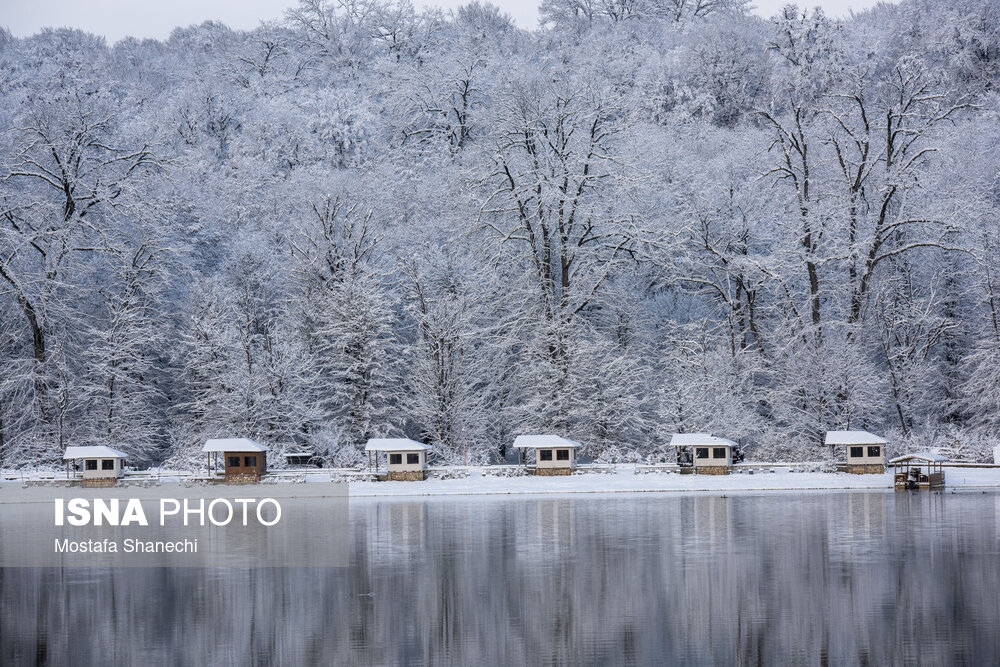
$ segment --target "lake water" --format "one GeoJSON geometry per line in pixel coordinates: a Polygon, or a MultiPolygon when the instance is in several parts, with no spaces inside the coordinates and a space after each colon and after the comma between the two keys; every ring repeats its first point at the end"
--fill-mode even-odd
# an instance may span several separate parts
{"type": "Polygon", "coordinates": [[[188,664],[192,665],[311,664],[595,665],[668,663],[781,665],[912,664],[1000,665],[1000,494],[906,492],[781,494],[729,497],[663,495],[434,499],[419,501],[351,501],[349,568],[174,569],[0,569],[0,664],[188,664]]]}

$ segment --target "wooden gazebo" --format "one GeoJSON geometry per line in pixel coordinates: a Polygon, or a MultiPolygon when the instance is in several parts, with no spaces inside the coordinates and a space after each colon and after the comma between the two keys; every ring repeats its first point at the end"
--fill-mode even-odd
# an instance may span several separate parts
{"type": "Polygon", "coordinates": [[[896,489],[931,489],[945,486],[945,476],[941,465],[949,459],[938,454],[924,452],[904,455],[892,459],[888,462],[894,468],[894,485],[896,489]]]}

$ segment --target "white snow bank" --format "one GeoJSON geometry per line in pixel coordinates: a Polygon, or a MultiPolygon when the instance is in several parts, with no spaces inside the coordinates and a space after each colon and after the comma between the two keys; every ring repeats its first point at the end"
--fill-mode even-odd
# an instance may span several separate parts
{"type": "MultiPolygon", "coordinates": [[[[652,472],[636,475],[633,466],[605,467],[600,470],[606,474],[576,474],[569,476],[549,477],[529,475],[503,476],[493,474],[494,468],[462,468],[469,476],[411,482],[350,481],[350,496],[358,498],[372,498],[418,496],[461,496],[628,493],[706,493],[718,492],[733,494],[762,491],[851,490],[887,490],[893,487],[892,473],[866,475],[814,472],[792,472],[786,467],[774,467],[775,471],[724,475],[682,475],[675,472],[652,472]]],[[[1000,468],[983,468],[945,467],[946,488],[1000,488],[1000,468]]],[[[42,472],[23,475],[20,471],[0,471],[0,489],[8,499],[26,482],[60,484],[65,482],[65,476],[42,472]]],[[[268,483],[270,488],[295,482],[317,492],[320,484],[344,480],[343,475],[332,481],[330,471],[305,471],[286,480],[276,477],[268,483]]],[[[158,471],[158,475],[137,475],[125,477],[130,484],[145,481],[157,486],[193,483],[190,474],[178,471],[158,471]]]]}
{"type": "Polygon", "coordinates": [[[372,438],[367,441],[365,451],[372,452],[397,452],[420,451],[429,451],[432,449],[429,445],[412,440],[408,438],[372,438]]]}
{"type": "Polygon", "coordinates": [[[201,451],[210,453],[241,452],[267,452],[268,448],[248,438],[220,438],[207,440],[201,451]]]}
{"type": "Polygon", "coordinates": [[[825,436],[825,444],[829,446],[840,445],[884,445],[888,442],[885,438],[872,434],[866,431],[828,431],[825,436]]]}
{"type": "Polygon", "coordinates": [[[63,460],[72,460],[86,458],[128,458],[126,454],[118,450],[105,446],[70,446],[65,449],[63,460]]]}
{"type": "MultiPolygon", "coordinates": [[[[350,497],[434,496],[459,495],[606,493],[692,492],[731,492],[764,491],[889,489],[893,487],[892,473],[865,475],[838,473],[799,473],[785,472],[723,475],[683,475],[674,473],[634,475],[632,468],[619,468],[614,475],[589,474],[554,477],[531,476],[515,477],[482,476],[477,469],[468,478],[443,480],[430,479],[422,482],[351,482],[350,497]]],[[[1000,487],[1000,469],[946,469],[946,487],[1000,487]]]]}
{"type": "Polygon", "coordinates": [[[580,447],[580,444],[557,435],[547,434],[525,434],[516,436],[513,445],[513,449],[536,449],[553,448],[576,449],[580,447]]]}

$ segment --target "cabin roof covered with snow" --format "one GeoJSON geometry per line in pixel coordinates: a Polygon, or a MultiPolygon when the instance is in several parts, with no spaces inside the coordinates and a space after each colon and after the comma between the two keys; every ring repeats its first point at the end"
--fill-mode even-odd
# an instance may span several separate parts
{"type": "Polygon", "coordinates": [[[557,448],[566,449],[574,449],[582,447],[579,443],[567,439],[560,436],[548,434],[529,434],[516,436],[513,445],[513,449],[528,449],[532,448],[539,449],[557,448]]]}
{"type": "Polygon", "coordinates": [[[418,442],[408,438],[373,438],[368,440],[365,450],[371,452],[396,452],[419,451],[429,451],[432,449],[430,445],[418,442]]]}
{"type": "Polygon", "coordinates": [[[881,437],[865,431],[827,431],[825,438],[825,445],[882,445],[887,444],[887,440],[881,437]]]}
{"type": "Polygon", "coordinates": [[[118,450],[105,446],[71,446],[66,448],[63,458],[65,460],[70,460],[88,458],[127,458],[126,454],[118,450]]]}
{"type": "Polygon", "coordinates": [[[719,446],[738,447],[737,443],[733,441],[706,433],[676,433],[671,437],[671,446],[719,446]]]}
{"type": "Polygon", "coordinates": [[[226,438],[222,439],[208,439],[202,449],[203,452],[267,452],[268,448],[248,438],[226,438]]]}
{"type": "Polygon", "coordinates": [[[924,452],[916,453],[903,455],[890,460],[889,463],[899,463],[914,460],[923,461],[931,463],[943,462],[948,461],[948,458],[939,454],[924,452]]]}

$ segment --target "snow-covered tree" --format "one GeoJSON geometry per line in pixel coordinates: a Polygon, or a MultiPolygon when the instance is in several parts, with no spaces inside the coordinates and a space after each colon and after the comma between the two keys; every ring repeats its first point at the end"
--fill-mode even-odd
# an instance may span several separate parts
{"type": "Polygon", "coordinates": [[[448,13],[394,0],[302,0],[280,20],[242,31],[214,22],[176,29],[165,41],[126,38],[113,46],[78,30],[46,30],[24,39],[0,29],[0,465],[53,464],[66,444],[106,442],[129,452],[138,463],[200,464],[197,449],[206,437],[245,434],[282,450],[310,447],[335,464],[357,463],[366,437],[398,433],[431,441],[442,461],[502,459],[515,434],[531,431],[557,432],[579,440],[601,461],[657,457],[671,430],[709,431],[741,441],[751,456],[814,458],[827,428],[863,428],[977,457],[1000,432],[1000,299],[997,174],[1000,151],[1000,23],[995,2],[902,0],[839,19],[792,5],[763,20],[741,0],[543,0],[539,27],[519,28],[498,7],[477,0],[448,13]]]}

